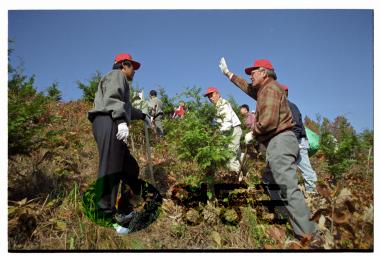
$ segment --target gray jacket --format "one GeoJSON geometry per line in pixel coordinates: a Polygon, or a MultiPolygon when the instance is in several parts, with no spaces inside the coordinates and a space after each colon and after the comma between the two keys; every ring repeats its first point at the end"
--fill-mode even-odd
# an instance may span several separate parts
{"type": "Polygon", "coordinates": [[[112,118],[118,123],[125,122],[129,123],[131,119],[132,106],[130,100],[130,87],[126,77],[120,70],[112,70],[102,78],[98,86],[94,101],[94,107],[89,111],[88,116],[89,120],[92,122],[96,115],[101,114],[110,114],[112,118]]]}
{"type": "Polygon", "coordinates": [[[149,115],[154,116],[158,115],[158,114],[163,112],[162,109],[162,102],[156,97],[152,97],[148,102],[148,109],[149,115]]]}

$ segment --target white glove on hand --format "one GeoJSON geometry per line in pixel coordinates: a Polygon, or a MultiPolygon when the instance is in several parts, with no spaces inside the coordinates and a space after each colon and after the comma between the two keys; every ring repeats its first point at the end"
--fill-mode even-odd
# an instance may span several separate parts
{"type": "Polygon", "coordinates": [[[251,132],[253,131],[249,132],[245,135],[245,139],[244,140],[246,145],[250,144],[253,140],[253,132],[251,132]]]}
{"type": "Polygon", "coordinates": [[[148,128],[151,128],[152,126],[152,121],[150,116],[148,115],[147,114],[144,120],[145,125],[146,124],[148,128]]]}
{"type": "Polygon", "coordinates": [[[129,129],[126,122],[125,122],[118,124],[118,131],[116,135],[116,138],[119,140],[123,140],[124,142],[127,138],[129,134],[129,129]]]}
{"type": "Polygon", "coordinates": [[[221,69],[222,73],[224,73],[226,76],[229,72],[229,71],[225,60],[223,56],[220,61],[219,68],[221,69]]]}

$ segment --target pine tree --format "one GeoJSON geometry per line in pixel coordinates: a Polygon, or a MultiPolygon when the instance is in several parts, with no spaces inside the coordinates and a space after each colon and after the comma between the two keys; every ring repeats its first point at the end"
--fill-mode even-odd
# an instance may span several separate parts
{"type": "Polygon", "coordinates": [[[48,98],[54,101],[56,101],[58,102],[62,100],[62,94],[58,87],[58,83],[56,82],[54,82],[54,83],[46,89],[48,98]]]}
{"type": "Polygon", "coordinates": [[[77,81],[78,87],[79,88],[83,91],[82,93],[82,97],[81,99],[89,102],[93,102],[95,98],[95,95],[97,91],[98,87],[98,85],[102,77],[101,73],[98,71],[95,72],[95,73],[88,82],[87,84],[83,83],[84,82],[77,81]]]}

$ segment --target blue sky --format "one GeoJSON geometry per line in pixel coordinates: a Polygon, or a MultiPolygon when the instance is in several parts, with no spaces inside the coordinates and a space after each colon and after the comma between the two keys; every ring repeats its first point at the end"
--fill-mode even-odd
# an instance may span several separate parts
{"type": "Polygon", "coordinates": [[[201,86],[204,90],[209,86],[215,86],[219,88],[223,96],[232,95],[239,104],[247,103],[254,110],[255,102],[232,84],[221,73],[218,66],[220,57],[224,56],[231,71],[248,79],[244,72],[244,68],[250,66],[255,59],[268,59],[272,61],[280,82],[289,86],[289,99],[296,103],[304,116],[314,118],[317,113],[330,119],[342,114],[346,116],[358,132],[366,128],[373,129],[373,12],[369,10],[326,10],[175,10],[165,11],[161,10],[121,11],[112,10],[84,11],[67,10],[51,11],[9,11],[9,38],[15,40],[15,51],[10,61],[15,65],[23,61],[26,75],[36,74],[36,87],[42,91],[54,82],[58,82],[65,101],[77,99],[81,97],[81,90],[77,88],[76,80],[86,81],[98,70],[103,74],[110,70],[115,54],[128,51],[142,65],[135,75],[135,82],[146,91],[156,88],[160,85],[172,96],[183,91],[186,86],[201,86]]]}

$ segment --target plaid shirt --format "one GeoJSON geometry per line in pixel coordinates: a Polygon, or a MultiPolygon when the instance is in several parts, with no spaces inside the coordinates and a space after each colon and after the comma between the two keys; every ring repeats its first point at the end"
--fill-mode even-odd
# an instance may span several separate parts
{"type": "Polygon", "coordinates": [[[254,135],[260,143],[267,144],[270,139],[281,132],[292,129],[294,125],[292,121],[292,116],[284,90],[278,86],[277,82],[273,80],[262,86],[258,89],[247,83],[243,78],[233,75],[231,81],[243,91],[257,101],[256,106],[256,121],[252,130],[254,135]]]}

